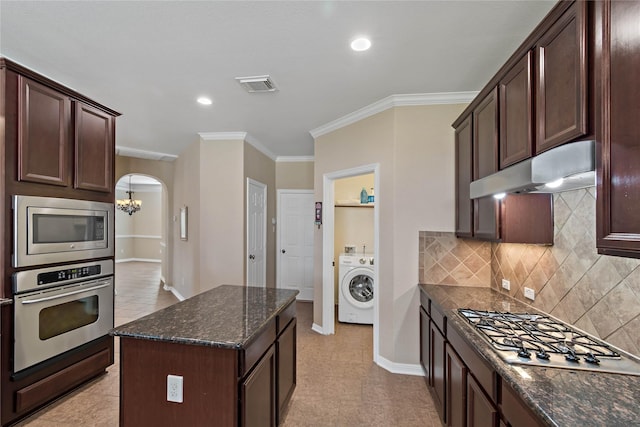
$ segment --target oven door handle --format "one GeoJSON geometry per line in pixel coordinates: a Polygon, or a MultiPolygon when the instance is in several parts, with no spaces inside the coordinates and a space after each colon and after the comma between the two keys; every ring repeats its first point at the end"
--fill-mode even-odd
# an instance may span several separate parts
{"type": "Polygon", "coordinates": [[[31,300],[26,300],[20,302],[23,304],[32,304],[62,298],[68,296],[86,292],[103,288],[110,286],[109,282],[102,283],[104,284],[84,289],[77,290],[59,295],[50,296],[31,300]]]}

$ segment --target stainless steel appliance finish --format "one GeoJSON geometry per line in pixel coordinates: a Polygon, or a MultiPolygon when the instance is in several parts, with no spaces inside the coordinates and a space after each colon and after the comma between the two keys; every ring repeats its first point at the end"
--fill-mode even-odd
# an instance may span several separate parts
{"type": "Polygon", "coordinates": [[[13,199],[13,220],[14,234],[12,263],[14,267],[31,266],[75,261],[94,258],[114,256],[114,204],[83,200],[15,195],[13,199]]]}
{"type": "Polygon", "coordinates": [[[595,186],[595,141],[588,140],[565,144],[513,165],[483,178],[470,182],[470,197],[473,199],[501,193],[519,193],[524,192],[551,193],[595,186]],[[562,185],[556,188],[548,188],[545,184],[558,180],[560,178],[564,178],[562,185]]]}
{"type": "Polygon", "coordinates": [[[537,314],[484,311],[468,309],[459,309],[458,313],[487,341],[504,361],[511,364],[529,365],[624,374],[640,376],[640,361],[618,350],[603,341],[585,333],[549,316],[537,314]]]}
{"type": "Polygon", "coordinates": [[[77,347],[108,334],[114,325],[113,298],[114,294],[113,273],[113,261],[105,261],[62,266],[19,272],[14,275],[14,372],[18,372],[77,347]]]}

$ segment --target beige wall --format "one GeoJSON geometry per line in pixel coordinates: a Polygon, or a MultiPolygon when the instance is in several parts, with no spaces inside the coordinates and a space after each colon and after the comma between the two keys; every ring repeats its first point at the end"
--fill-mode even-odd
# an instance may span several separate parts
{"type": "Polygon", "coordinates": [[[198,293],[200,288],[200,188],[201,184],[200,175],[200,141],[193,143],[185,149],[175,161],[173,205],[171,211],[173,230],[173,276],[169,284],[175,288],[182,296],[189,297],[198,293]],[[188,240],[184,241],[180,239],[180,234],[179,222],[173,221],[173,217],[179,220],[180,208],[184,206],[188,207],[188,240]]]}
{"type": "Polygon", "coordinates": [[[489,286],[535,307],[640,357],[640,260],[636,259],[598,255],[595,245],[595,188],[554,194],[554,246],[493,243],[455,238],[454,233],[420,232],[421,283],[429,283],[489,286]],[[534,303],[524,298],[523,291],[524,286],[535,289],[536,297],[534,303]],[[503,277],[511,281],[511,291],[500,288],[503,277]]]}
{"type": "MultiPolygon", "coordinates": [[[[174,187],[174,174],[175,162],[162,161],[120,156],[116,156],[115,172],[116,182],[125,175],[132,173],[150,176],[161,182],[162,186],[162,194],[161,199],[163,205],[159,211],[159,218],[161,225],[161,234],[162,238],[159,244],[163,252],[159,255],[162,261],[161,276],[165,281],[170,282],[173,275],[173,269],[174,263],[173,256],[174,230],[172,218],[174,187]]],[[[119,247],[123,248],[126,246],[121,242],[119,247]]],[[[134,251],[131,245],[129,252],[134,251]]],[[[116,232],[118,235],[119,231],[116,227],[116,232]]]]}
{"type": "MultiPolygon", "coordinates": [[[[376,204],[380,217],[380,239],[377,260],[379,268],[378,286],[380,302],[379,321],[380,340],[379,344],[381,356],[395,363],[417,364],[419,359],[418,338],[419,328],[416,314],[419,300],[416,284],[418,280],[418,231],[426,229],[452,231],[454,227],[454,135],[451,124],[466,106],[461,104],[394,108],[375,115],[316,139],[315,150],[315,179],[316,197],[322,198],[323,174],[378,162],[380,166],[380,188],[375,188],[376,204]]],[[[316,245],[314,322],[322,325],[322,233],[316,232],[316,245]]]]}
{"type": "Polygon", "coordinates": [[[296,162],[282,162],[278,161],[275,166],[275,184],[277,189],[314,189],[314,161],[296,162]]]}
{"type": "MultiPolygon", "coordinates": [[[[266,229],[266,287],[276,287],[276,241],[275,228],[272,223],[272,219],[276,219],[276,163],[271,159],[259,151],[245,141],[244,146],[244,154],[245,194],[244,198],[245,202],[244,208],[246,216],[246,178],[250,178],[267,186],[267,206],[266,229]]],[[[246,227],[243,227],[245,240],[246,242],[246,227]]]]}

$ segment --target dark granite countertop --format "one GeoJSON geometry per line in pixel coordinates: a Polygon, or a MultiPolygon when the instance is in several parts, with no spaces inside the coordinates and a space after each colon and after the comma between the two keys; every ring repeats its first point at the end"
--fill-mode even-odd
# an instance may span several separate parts
{"type": "Polygon", "coordinates": [[[457,308],[469,308],[481,310],[524,312],[540,312],[532,307],[489,288],[481,288],[419,284],[420,289],[440,308],[447,317],[447,328],[454,327],[467,342],[493,367],[503,380],[513,388],[527,405],[548,425],[561,427],[570,426],[640,426],[640,377],[638,376],[578,371],[565,369],[507,364],[492,350],[491,346],[456,313],[457,308]],[[514,369],[516,366],[531,377],[526,379],[514,369]]]}
{"type": "Polygon", "coordinates": [[[111,331],[111,335],[115,336],[236,349],[243,349],[263,330],[266,325],[294,300],[299,291],[269,288],[223,285],[202,293],[146,316],[115,328],[111,331]]]}
{"type": "Polygon", "coordinates": [[[0,298],[0,306],[11,304],[13,301],[12,299],[0,298]]]}

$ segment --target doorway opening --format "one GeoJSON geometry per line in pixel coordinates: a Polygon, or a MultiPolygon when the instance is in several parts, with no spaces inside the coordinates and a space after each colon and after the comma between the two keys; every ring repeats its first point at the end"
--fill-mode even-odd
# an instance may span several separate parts
{"type": "Polygon", "coordinates": [[[169,223],[168,212],[168,201],[166,185],[153,176],[132,173],[123,176],[116,182],[116,199],[121,200],[130,198],[141,201],[141,207],[139,211],[129,213],[116,208],[115,217],[115,263],[134,262],[160,263],[160,280],[164,285],[168,276],[168,227],[169,223]]]}
{"type": "MultiPolygon", "coordinates": [[[[379,357],[379,315],[380,299],[374,296],[380,295],[379,267],[380,263],[378,258],[379,250],[379,215],[381,201],[379,163],[324,174],[323,179],[323,195],[324,223],[322,235],[323,242],[322,265],[323,300],[322,305],[322,329],[314,324],[314,329],[320,333],[329,335],[335,333],[336,271],[338,265],[340,250],[336,251],[336,209],[342,209],[342,203],[336,203],[337,197],[341,197],[340,202],[346,201],[340,193],[340,184],[336,193],[336,182],[341,179],[359,177],[365,175],[373,175],[373,186],[375,193],[373,212],[373,242],[368,244],[364,242],[350,242],[349,246],[356,245],[356,253],[364,248],[358,246],[364,246],[365,252],[373,257],[374,262],[372,266],[374,280],[373,285],[374,300],[373,309],[373,361],[378,363],[379,357]],[[366,246],[371,246],[370,250],[366,246]]],[[[348,199],[354,199],[351,195],[348,199]]],[[[339,212],[338,217],[343,216],[339,212]]]]}

